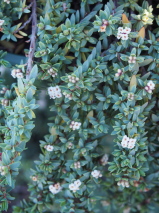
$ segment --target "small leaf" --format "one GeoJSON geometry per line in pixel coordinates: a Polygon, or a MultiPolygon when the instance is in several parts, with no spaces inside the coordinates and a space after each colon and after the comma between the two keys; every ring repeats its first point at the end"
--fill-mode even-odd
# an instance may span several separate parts
{"type": "Polygon", "coordinates": [[[145,59],[143,62],[139,63],[139,67],[148,65],[149,64],[154,60],[152,59],[145,59]]]}
{"type": "Polygon", "coordinates": [[[53,126],[50,131],[51,135],[57,135],[56,130],[55,126],[54,128],[53,126]]]}
{"type": "Polygon", "coordinates": [[[138,38],[137,36],[136,41],[138,41],[139,37],[142,37],[144,40],[145,36],[145,29],[146,28],[142,27],[139,32],[138,34],[138,38]]]}
{"type": "Polygon", "coordinates": [[[123,24],[127,23],[131,23],[130,22],[125,14],[122,14],[122,22],[123,24]]]}
{"type": "Polygon", "coordinates": [[[137,86],[137,84],[136,75],[133,75],[130,81],[130,90],[133,86],[137,86]]]}
{"type": "Polygon", "coordinates": [[[93,110],[92,110],[87,114],[87,118],[92,117],[93,117],[93,113],[94,115],[93,110]]]}
{"type": "Polygon", "coordinates": [[[21,31],[18,32],[23,36],[29,36],[27,34],[21,31]]]}
{"type": "Polygon", "coordinates": [[[18,97],[19,96],[20,96],[19,90],[16,86],[15,89],[15,91],[18,97]]]}
{"type": "Polygon", "coordinates": [[[34,65],[30,73],[30,79],[34,79],[33,78],[35,79],[36,78],[38,73],[38,69],[37,65],[34,65]]]}
{"type": "Polygon", "coordinates": [[[20,35],[15,33],[14,36],[18,38],[22,38],[24,37],[20,35]]]}

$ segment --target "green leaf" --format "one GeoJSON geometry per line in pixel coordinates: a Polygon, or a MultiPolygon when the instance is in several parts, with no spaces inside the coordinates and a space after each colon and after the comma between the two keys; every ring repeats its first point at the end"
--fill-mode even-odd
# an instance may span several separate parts
{"type": "Polygon", "coordinates": [[[36,78],[38,73],[38,69],[37,65],[34,65],[30,73],[29,78],[31,79],[35,79],[36,78]]]}

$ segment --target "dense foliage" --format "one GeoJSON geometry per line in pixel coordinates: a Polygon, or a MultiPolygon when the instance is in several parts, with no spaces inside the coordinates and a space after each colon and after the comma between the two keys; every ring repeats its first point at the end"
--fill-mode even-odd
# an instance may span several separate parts
{"type": "Polygon", "coordinates": [[[45,89],[47,95],[51,100],[49,109],[52,115],[49,119],[48,127],[48,134],[40,141],[41,153],[32,170],[32,182],[29,186],[30,195],[28,199],[22,201],[20,206],[15,206],[13,212],[17,213],[60,212],[66,213],[107,212],[154,212],[159,200],[159,171],[159,138],[158,133],[159,129],[157,125],[159,121],[159,88],[158,83],[159,77],[159,55],[158,51],[159,45],[159,18],[157,12],[157,1],[123,0],[118,1],[86,0],[78,1],[68,0],[64,1],[54,0],[5,0],[1,3],[0,14],[0,35],[1,41],[12,41],[16,43],[22,39],[29,45],[24,51],[27,58],[27,62],[22,61],[13,67],[5,58],[5,51],[1,50],[0,55],[0,64],[10,68],[10,74],[15,81],[10,85],[5,85],[5,81],[1,79],[1,90],[0,163],[0,208],[7,211],[9,202],[14,199],[9,193],[16,185],[15,181],[20,167],[21,155],[31,137],[32,130],[34,126],[35,110],[38,106],[36,101],[41,90],[45,89]],[[113,150],[106,145],[109,139],[113,145],[113,150]]]}

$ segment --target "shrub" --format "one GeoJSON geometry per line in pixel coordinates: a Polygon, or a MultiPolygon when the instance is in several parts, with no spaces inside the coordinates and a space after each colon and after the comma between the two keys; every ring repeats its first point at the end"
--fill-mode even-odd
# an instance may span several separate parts
{"type": "Polygon", "coordinates": [[[0,196],[0,208],[7,211],[9,202],[14,199],[9,192],[15,187],[15,181],[19,170],[22,152],[26,149],[26,143],[30,140],[36,114],[35,110],[38,106],[37,101],[39,93],[43,87],[50,98],[50,110],[53,114],[49,119],[49,130],[47,135],[40,141],[41,153],[38,161],[35,161],[35,169],[32,169],[32,182],[29,186],[30,195],[28,199],[22,201],[20,205],[14,207],[13,213],[48,212],[78,213],[111,211],[120,212],[154,212],[159,200],[158,187],[159,164],[158,159],[158,144],[159,100],[158,91],[159,55],[158,51],[159,45],[158,39],[159,35],[159,19],[156,13],[157,2],[132,0],[109,1],[85,0],[80,1],[38,0],[27,1],[15,0],[5,0],[1,2],[0,15],[0,22],[1,40],[17,42],[22,39],[29,43],[29,49],[25,49],[26,61],[22,61],[13,66],[4,58],[6,53],[1,49],[1,65],[11,68],[11,75],[15,81],[9,87],[1,78],[1,140],[0,147],[1,151],[0,172],[1,191],[0,196]],[[111,148],[108,148],[108,141],[111,141],[111,148]]]}

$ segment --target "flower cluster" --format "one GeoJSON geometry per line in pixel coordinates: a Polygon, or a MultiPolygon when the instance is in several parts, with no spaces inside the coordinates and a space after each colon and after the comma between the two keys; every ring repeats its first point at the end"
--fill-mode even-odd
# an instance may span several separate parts
{"type": "Polygon", "coordinates": [[[56,77],[57,75],[57,73],[55,69],[51,68],[48,70],[48,72],[52,77],[56,77]]]}
{"type": "Polygon", "coordinates": [[[74,183],[69,184],[69,189],[73,191],[73,192],[77,192],[75,191],[79,190],[79,186],[82,184],[80,180],[79,179],[73,182],[74,183]]]}
{"type": "Polygon", "coordinates": [[[45,51],[40,51],[41,56],[42,55],[46,55],[48,53],[45,51]]]}
{"type": "Polygon", "coordinates": [[[104,167],[108,162],[108,155],[106,154],[105,153],[101,159],[100,158],[100,162],[104,167]]]}
{"type": "Polygon", "coordinates": [[[50,145],[47,145],[43,147],[48,151],[53,151],[54,147],[50,145]]]}
{"type": "Polygon", "coordinates": [[[135,147],[136,139],[130,138],[125,135],[122,140],[121,144],[123,148],[127,148],[132,149],[135,147]]]}
{"type": "Polygon", "coordinates": [[[106,31],[106,27],[110,24],[109,23],[107,20],[103,19],[102,22],[102,26],[100,26],[100,30],[98,31],[102,32],[105,32],[106,31]]]}
{"type": "Polygon", "coordinates": [[[54,86],[56,87],[49,87],[48,89],[48,93],[50,97],[50,99],[53,98],[51,99],[60,98],[62,97],[61,88],[60,90],[59,86],[54,86]]]}
{"type": "Polygon", "coordinates": [[[129,56],[128,64],[129,63],[136,63],[136,56],[129,56]]]}
{"type": "Polygon", "coordinates": [[[0,173],[3,177],[5,174],[5,169],[4,171],[5,167],[6,166],[0,166],[0,173]]]}
{"type": "Polygon", "coordinates": [[[127,99],[128,98],[130,100],[134,100],[135,95],[133,94],[135,93],[128,93],[127,99]]]}
{"type": "Polygon", "coordinates": [[[31,176],[31,179],[36,182],[38,179],[36,176],[31,176]]]}
{"type": "Polygon", "coordinates": [[[67,148],[70,149],[74,146],[73,145],[70,141],[67,145],[67,148]]]}
{"type": "Polygon", "coordinates": [[[10,0],[2,0],[8,4],[10,3],[10,0]]]}
{"type": "Polygon", "coordinates": [[[68,94],[65,92],[63,92],[63,95],[70,100],[72,100],[72,94],[68,94]]]}
{"type": "Polygon", "coordinates": [[[79,122],[71,121],[70,128],[74,130],[79,129],[81,125],[81,123],[79,122]]]}
{"type": "Polygon", "coordinates": [[[0,89],[0,93],[2,94],[6,94],[5,93],[8,89],[5,87],[3,87],[1,91],[0,89]]]}
{"type": "Polygon", "coordinates": [[[61,183],[55,183],[57,184],[51,185],[50,184],[49,189],[51,193],[55,194],[59,193],[62,189],[61,185],[59,184],[61,183]]]}
{"type": "Polygon", "coordinates": [[[152,80],[150,80],[145,87],[145,90],[149,93],[151,94],[154,89],[155,89],[155,85],[152,80]]]}
{"type": "Polygon", "coordinates": [[[146,24],[152,25],[154,16],[153,16],[152,12],[153,10],[151,5],[149,8],[149,11],[145,9],[144,9],[142,14],[141,15],[142,18],[141,19],[144,25],[148,25],[146,24]]]}
{"type": "Polygon", "coordinates": [[[133,180],[133,183],[134,187],[138,187],[140,184],[140,182],[135,180],[134,182],[133,180]]]}
{"type": "Polygon", "coordinates": [[[128,40],[128,36],[131,31],[131,29],[127,27],[125,27],[125,30],[123,27],[119,27],[118,29],[117,38],[120,39],[124,40],[128,40]]]}
{"type": "Polygon", "coordinates": [[[77,169],[81,168],[81,165],[79,161],[78,161],[74,163],[74,168],[77,169]]]}
{"type": "Polygon", "coordinates": [[[73,77],[75,76],[68,75],[68,78],[69,82],[74,83],[78,82],[79,80],[79,78],[77,77],[73,77]]]}
{"type": "Polygon", "coordinates": [[[11,72],[12,77],[15,78],[23,78],[24,77],[22,72],[21,69],[13,69],[11,72]]]}
{"type": "Polygon", "coordinates": [[[99,170],[95,170],[91,172],[91,174],[94,178],[99,179],[97,178],[102,177],[102,175],[100,171],[99,170]]]}
{"type": "Polygon", "coordinates": [[[7,99],[3,99],[2,98],[1,103],[3,106],[8,106],[9,102],[9,100],[7,99]]]}
{"type": "Polygon", "coordinates": [[[128,181],[126,180],[120,180],[118,183],[117,181],[117,185],[120,186],[128,188],[130,186],[128,181]]]}
{"type": "Polygon", "coordinates": [[[116,74],[114,75],[117,77],[118,77],[122,75],[122,70],[120,69],[118,69],[116,74]]]}
{"type": "Polygon", "coordinates": [[[0,27],[3,25],[4,21],[5,20],[0,19],[0,27]]]}

